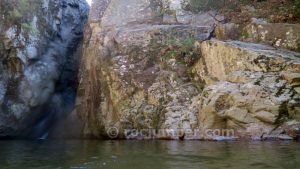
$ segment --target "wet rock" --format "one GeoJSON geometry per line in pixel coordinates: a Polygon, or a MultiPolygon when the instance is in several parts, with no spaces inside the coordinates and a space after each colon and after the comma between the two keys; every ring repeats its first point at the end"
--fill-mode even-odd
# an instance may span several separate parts
{"type": "Polygon", "coordinates": [[[300,125],[299,121],[292,120],[287,122],[282,126],[284,127],[282,127],[285,132],[290,136],[296,139],[299,139],[300,135],[300,125]]]}
{"type": "Polygon", "coordinates": [[[0,125],[0,137],[31,137],[36,138],[50,131],[57,119],[65,117],[65,113],[70,112],[69,108],[72,107],[75,101],[75,95],[77,88],[77,75],[79,64],[79,58],[83,34],[83,29],[87,20],[89,8],[87,3],[83,0],[53,0],[41,1],[35,0],[31,1],[25,0],[21,1],[11,0],[5,0],[0,2],[1,9],[0,34],[0,93],[0,118],[2,122],[0,125]]]}

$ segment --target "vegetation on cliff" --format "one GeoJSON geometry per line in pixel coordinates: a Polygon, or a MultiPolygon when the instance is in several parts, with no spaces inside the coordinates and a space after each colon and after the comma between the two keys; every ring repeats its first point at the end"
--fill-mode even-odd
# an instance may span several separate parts
{"type": "Polygon", "coordinates": [[[194,12],[197,12],[205,10],[218,10],[220,14],[224,14],[228,20],[235,22],[242,23],[249,22],[252,17],[261,18],[265,18],[272,22],[277,22],[300,23],[300,0],[190,0],[188,4],[185,8],[194,12]]]}
{"type": "Polygon", "coordinates": [[[20,31],[22,30],[25,36],[28,36],[30,32],[31,33],[37,34],[38,33],[38,29],[33,25],[32,20],[35,14],[36,15],[40,15],[35,12],[40,11],[38,9],[42,7],[42,1],[36,0],[4,0],[4,2],[1,2],[1,16],[3,16],[3,21],[1,25],[6,27],[12,25],[16,25],[20,31]]]}

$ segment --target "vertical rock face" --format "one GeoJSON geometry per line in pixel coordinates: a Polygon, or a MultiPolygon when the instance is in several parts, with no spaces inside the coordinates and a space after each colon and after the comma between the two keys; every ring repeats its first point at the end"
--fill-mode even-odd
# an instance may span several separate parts
{"type": "MultiPolygon", "coordinates": [[[[111,127],[116,127],[122,131],[126,129],[174,129],[183,128],[190,129],[197,126],[197,112],[191,105],[193,96],[199,93],[197,86],[193,84],[189,77],[189,67],[198,56],[198,52],[194,47],[194,41],[208,39],[215,21],[211,18],[206,18],[205,23],[192,25],[182,17],[181,21],[176,19],[176,12],[183,11],[180,1],[132,0],[120,0],[102,1],[95,1],[91,11],[89,37],[86,41],[80,73],[80,84],[76,110],[84,123],[84,136],[91,137],[106,137],[106,130],[111,127]],[[174,14],[172,23],[163,19],[169,15],[163,12],[172,8],[174,14]]],[[[194,16],[190,11],[189,15],[194,16]]]]}
{"type": "Polygon", "coordinates": [[[237,136],[255,139],[265,139],[273,137],[280,137],[287,132],[289,127],[298,124],[300,111],[299,92],[297,91],[300,74],[300,54],[293,52],[283,50],[279,50],[265,45],[246,43],[233,41],[224,42],[214,40],[201,43],[202,58],[194,65],[195,77],[207,83],[199,99],[199,125],[203,130],[208,129],[230,128],[235,129],[237,136]]]}
{"type": "Polygon", "coordinates": [[[273,133],[275,138],[290,138],[298,136],[299,96],[298,86],[299,66],[299,54],[261,45],[236,42],[206,41],[211,38],[215,26],[222,18],[213,12],[205,13],[194,13],[186,9],[190,1],[178,0],[94,0],[94,5],[91,12],[89,27],[86,31],[84,50],[80,70],[78,94],[76,108],[74,114],[78,115],[83,123],[82,133],[83,137],[103,138],[110,136],[110,128],[117,128],[120,132],[119,137],[134,138],[183,139],[220,139],[228,137],[220,137],[206,131],[213,129],[233,129],[235,137],[256,139],[271,138],[273,133]],[[144,132],[139,135],[129,129],[136,129],[144,132]],[[174,131],[174,134],[166,134],[167,131],[174,131]],[[151,133],[149,129],[154,129],[156,133],[151,133]],[[194,131],[192,134],[186,132],[194,131]]]}
{"type": "Polygon", "coordinates": [[[1,15],[0,22],[0,104],[0,137],[41,137],[48,133],[53,123],[72,110],[77,88],[77,74],[84,27],[88,17],[89,8],[87,3],[83,0],[2,0],[0,3],[0,11],[1,15]]]}

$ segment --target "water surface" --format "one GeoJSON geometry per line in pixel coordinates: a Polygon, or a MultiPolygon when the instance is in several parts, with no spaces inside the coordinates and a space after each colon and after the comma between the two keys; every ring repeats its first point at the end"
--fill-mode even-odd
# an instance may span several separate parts
{"type": "Polygon", "coordinates": [[[103,168],[110,169],[202,169],[217,169],[224,168],[241,169],[245,168],[284,169],[290,168],[293,169],[300,168],[300,142],[211,142],[189,141],[0,141],[0,169],[83,169],[99,169],[103,168]]]}

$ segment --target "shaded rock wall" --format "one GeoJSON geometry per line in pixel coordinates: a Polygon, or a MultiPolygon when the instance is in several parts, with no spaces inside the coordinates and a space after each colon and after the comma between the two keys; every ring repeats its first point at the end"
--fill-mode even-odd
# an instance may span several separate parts
{"type": "Polygon", "coordinates": [[[64,117],[66,113],[71,111],[75,100],[77,85],[77,76],[84,26],[87,20],[89,9],[88,4],[83,0],[45,0],[41,1],[35,0],[4,0],[0,2],[1,11],[0,32],[1,39],[0,44],[0,97],[0,137],[41,137],[46,136],[55,122],[59,119],[64,117]]]}

